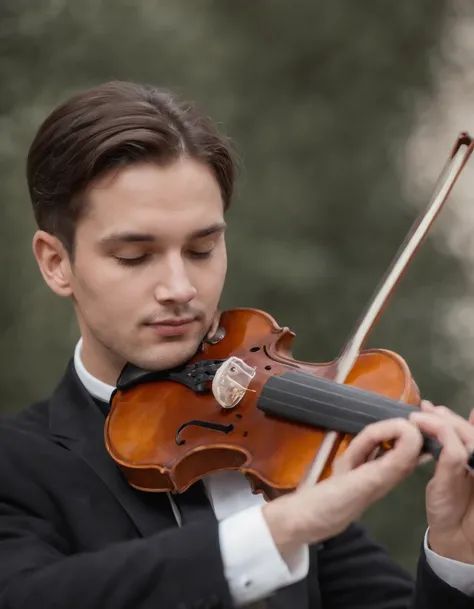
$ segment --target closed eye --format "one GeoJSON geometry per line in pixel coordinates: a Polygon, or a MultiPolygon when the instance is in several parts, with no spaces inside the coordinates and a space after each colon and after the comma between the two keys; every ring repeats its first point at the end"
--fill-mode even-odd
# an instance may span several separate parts
{"type": "Polygon", "coordinates": [[[210,250],[202,252],[198,251],[189,251],[189,255],[193,258],[198,259],[204,259],[208,258],[212,255],[213,251],[213,249],[210,250]]]}
{"type": "Polygon", "coordinates": [[[144,262],[149,258],[150,254],[143,254],[143,255],[136,257],[130,258],[124,257],[114,256],[115,260],[121,265],[126,266],[137,266],[144,262]]]}

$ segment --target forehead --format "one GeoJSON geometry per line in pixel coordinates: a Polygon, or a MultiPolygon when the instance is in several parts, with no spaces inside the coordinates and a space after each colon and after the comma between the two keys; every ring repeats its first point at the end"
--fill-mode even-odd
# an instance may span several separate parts
{"type": "Polygon", "coordinates": [[[186,158],[182,158],[165,167],[151,163],[135,164],[104,176],[91,185],[86,194],[87,200],[87,212],[81,223],[83,228],[101,235],[126,230],[156,234],[159,238],[185,235],[213,223],[223,221],[223,203],[218,183],[208,165],[186,158]]]}

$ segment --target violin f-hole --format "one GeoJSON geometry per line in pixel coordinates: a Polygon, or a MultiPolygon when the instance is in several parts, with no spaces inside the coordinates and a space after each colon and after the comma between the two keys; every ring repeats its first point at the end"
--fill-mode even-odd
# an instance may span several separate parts
{"type": "Polygon", "coordinates": [[[195,426],[223,433],[227,435],[234,430],[234,424],[225,425],[206,421],[196,420],[191,420],[181,425],[178,429],[175,437],[175,441],[178,446],[184,445],[186,441],[184,440],[180,440],[179,437],[182,431],[186,428],[190,426],[195,426]]]}

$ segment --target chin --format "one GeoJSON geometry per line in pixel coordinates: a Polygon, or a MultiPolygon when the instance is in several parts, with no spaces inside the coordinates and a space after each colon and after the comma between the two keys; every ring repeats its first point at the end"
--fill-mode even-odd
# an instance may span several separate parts
{"type": "Polygon", "coordinates": [[[148,370],[166,370],[184,364],[194,356],[198,348],[201,341],[171,341],[166,344],[161,344],[155,347],[148,353],[134,358],[133,363],[138,366],[148,370]]]}

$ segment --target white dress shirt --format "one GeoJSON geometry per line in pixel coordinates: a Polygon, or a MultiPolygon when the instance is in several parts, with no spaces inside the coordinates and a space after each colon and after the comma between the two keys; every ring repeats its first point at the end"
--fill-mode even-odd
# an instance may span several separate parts
{"type": "MultiPolygon", "coordinates": [[[[264,500],[262,496],[252,494],[249,483],[243,474],[237,471],[213,473],[203,479],[208,496],[219,524],[219,537],[222,559],[231,594],[236,605],[242,606],[266,597],[275,591],[305,578],[309,569],[309,547],[305,546],[287,561],[283,560],[275,545],[261,510],[264,500]]],[[[428,563],[438,576],[453,587],[469,595],[474,595],[474,565],[464,564],[439,556],[429,549],[426,534],[424,545],[428,563]]],[[[91,375],[84,367],[81,357],[82,338],[75,347],[74,360],[75,368],[79,378],[89,393],[97,399],[108,402],[114,388],[91,375]]],[[[167,494],[177,521],[181,525],[180,514],[171,494],[167,494]]]]}

